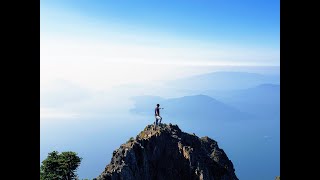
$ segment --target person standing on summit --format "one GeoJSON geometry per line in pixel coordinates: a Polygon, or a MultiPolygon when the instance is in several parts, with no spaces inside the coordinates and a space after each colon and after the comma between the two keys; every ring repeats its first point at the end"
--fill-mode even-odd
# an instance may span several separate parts
{"type": "Polygon", "coordinates": [[[160,115],[160,109],[162,108],[159,108],[160,104],[157,104],[155,110],[155,117],[156,121],[155,122],[155,126],[159,125],[158,124],[158,120],[160,125],[162,118],[160,115]]]}

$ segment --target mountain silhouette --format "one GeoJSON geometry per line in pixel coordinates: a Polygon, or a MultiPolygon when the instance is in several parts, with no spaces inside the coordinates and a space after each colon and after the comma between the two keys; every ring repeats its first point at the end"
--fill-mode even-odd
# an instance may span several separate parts
{"type": "Polygon", "coordinates": [[[163,111],[165,116],[179,120],[188,121],[195,119],[199,120],[198,121],[211,123],[213,118],[216,121],[227,121],[242,120],[251,118],[251,115],[247,113],[244,113],[235,108],[213,98],[209,96],[205,95],[196,95],[192,96],[187,96],[176,98],[172,98],[166,99],[156,96],[141,96],[133,98],[135,107],[130,111],[139,114],[148,115],[153,114],[154,107],[158,103],[165,108],[163,111]]]}
{"type": "Polygon", "coordinates": [[[274,118],[278,119],[280,114],[280,85],[274,84],[262,84],[257,86],[245,89],[238,90],[224,91],[217,91],[213,90],[204,92],[203,93],[219,100],[229,105],[238,109],[243,112],[246,112],[250,114],[254,115],[260,119],[267,119],[274,118]]]}
{"type": "Polygon", "coordinates": [[[255,73],[241,72],[214,72],[210,73],[204,74],[183,78],[169,81],[165,84],[169,87],[174,87],[178,89],[191,90],[195,91],[214,90],[230,90],[243,89],[252,87],[256,86],[260,84],[280,84],[280,79],[278,75],[267,75],[255,73]]]}

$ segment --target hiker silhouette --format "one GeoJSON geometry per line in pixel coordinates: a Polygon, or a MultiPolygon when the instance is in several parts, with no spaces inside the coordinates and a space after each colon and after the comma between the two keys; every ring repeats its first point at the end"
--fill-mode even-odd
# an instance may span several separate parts
{"type": "Polygon", "coordinates": [[[160,125],[162,120],[162,117],[160,115],[160,109],[164,109],[162,108],[160,108],[160,104],[157,104],[155,110],[155,126],[160,125]],[[158,122],[159,120],[159,124],[158,122]]]}

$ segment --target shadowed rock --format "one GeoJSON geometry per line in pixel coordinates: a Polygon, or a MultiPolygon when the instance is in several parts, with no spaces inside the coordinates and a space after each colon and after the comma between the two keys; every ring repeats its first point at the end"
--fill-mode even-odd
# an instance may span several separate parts
{"type": "Polygon", "coordinates": [[[193,134],[189,134],[181,131],[177,125],[171,125],[162,124],[155,130],[153,125],[148,125],[135,139],[131,139],[126,143],[121,145],[120,148],[114,151],[110,164],[108,164],[103,172],[96,178],[100,180],[185,180],[238,180],[235,174],[235,170],[232,163],[222,149],[219,148],[217,142],[207,136],[200,138],[193,134]]]}

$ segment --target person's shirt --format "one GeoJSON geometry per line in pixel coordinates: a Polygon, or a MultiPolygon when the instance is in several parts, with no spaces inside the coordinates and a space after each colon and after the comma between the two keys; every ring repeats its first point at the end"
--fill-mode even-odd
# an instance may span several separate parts
{"type": "Polygon", "coordinates": [[[159,107],[156,107],[155,110],[155,116],[158,116],[156,115],[160,116],[160,114],[159,107]]]}

